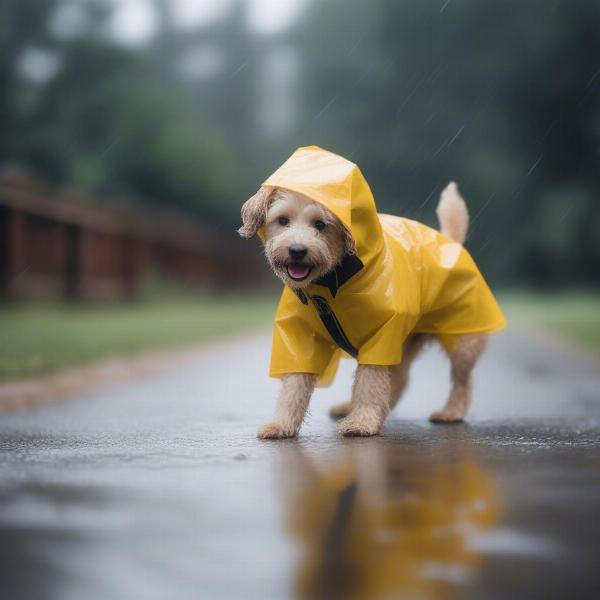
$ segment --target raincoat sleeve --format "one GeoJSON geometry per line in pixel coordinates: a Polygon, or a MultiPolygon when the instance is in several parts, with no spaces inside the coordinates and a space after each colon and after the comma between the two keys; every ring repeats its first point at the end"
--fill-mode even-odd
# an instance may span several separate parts
{"type": "Polygon", "coordinates": [[[329,384],[335,375],[341,352],[331,341],[312,307],[303,304],[287,286],[283,292],[276,313],[273,335],[270,369],[269,376],[279,378],[288,373],[311,373],[318,376],[317,385],[324,386],[329,384]]]}

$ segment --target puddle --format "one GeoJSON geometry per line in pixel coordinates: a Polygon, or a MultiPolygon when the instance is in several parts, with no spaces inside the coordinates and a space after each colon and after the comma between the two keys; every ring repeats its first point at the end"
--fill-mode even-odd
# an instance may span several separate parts
{"type": "Polygon", "coordinates": [[[375,439],[346,444],[329,455],[312,455],[299,445],[287,448],[281,460],[279,482],[283,482],[281,497],[286,526],[299,550],[293,584],[295,596],[302,599],[423,598],[454,597],[478,567],[487,548],[482,541],[497,522],[500,515],[495,484],[490,475],[477,461],[474,451],[454,448],[450,443],[446,452],[436,453],[437,459],[427,458],[429,454],[390,440],[375,439]]]}

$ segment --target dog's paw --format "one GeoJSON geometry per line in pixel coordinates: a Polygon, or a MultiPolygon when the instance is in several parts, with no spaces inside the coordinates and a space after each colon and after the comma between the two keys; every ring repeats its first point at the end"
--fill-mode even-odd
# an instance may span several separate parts
{"type": "Polygon", "coordinates": [[[276,421],[271,421],[264,424],[258,431],[258,437],[261,439],[283,439],[295,437],[297,432],[276,421]]]}
{"type": "Polygon", "coordinates": [[[378,434],[380,427],[379,423],[361,416],[355,415],[351,415],[342,419],[337,426],[337,433],[345,437],[372,436],[378,434]]]}
{"type": "Polygon", "coordinates": [[[347,416],[351,412],[352,404],[349,400],[348,402],[339,403],[334,405],[330,409],[329,414],[331,418],[335,419],[339,419],[347,416]]]}
{"type": "Polygon", "coordinates": [[[435,412],[430,415],[429,420],[434,423],[455,423],[462,422],[464,418],[464,415],[462,411],[454,409],[448,409],[446,408],[435,412]]]}

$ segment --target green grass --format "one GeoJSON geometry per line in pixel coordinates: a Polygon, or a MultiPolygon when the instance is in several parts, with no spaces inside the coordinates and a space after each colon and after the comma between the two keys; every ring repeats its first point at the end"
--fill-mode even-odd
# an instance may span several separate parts
{"type": "MultiPolygon", "coordinates": [[[[129,304],[105,305],[73,305],[32,303],[23,305],[0,305],[0,381],[30,377],[88,363],[110,356],[130,356],[146,350],[183,346],[271,324],[277,296],[240,296],[233,297],[208,296],[194,297],[171,295],[129,304]]],[[[600,353],[600,293],[584,292],[546,293],[511,292],[500,295],[501,304],[510,322],[521,322],[527,325],[560,333],[600,353]]]]}
{"type": "Polygon", "coordinates": [[[275,307],[276,297],[241,295],[234,297],[168,297],[136,303],[112,305],[72,305],[52,304],[0,305],[0,381],[30,377],[88,363],[109,356],[129,356],[146,350],[182,346],[266,325],[271,322],[275,307]]]}
{"type": "Polygon", "coordinates": [[[588,348],[600,353],[600,293],[587,291],[577,292],[571,291],[556,293],[548,292],[544,294],[523,292],[513,292],[502,294],[500,298],[501,305],[509,320],[520,322],[530,326],[560,333],[588,348]]]}

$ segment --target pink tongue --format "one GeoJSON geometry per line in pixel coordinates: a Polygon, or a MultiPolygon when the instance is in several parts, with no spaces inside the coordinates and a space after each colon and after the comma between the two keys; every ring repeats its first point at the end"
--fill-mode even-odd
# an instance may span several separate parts
{"type": "Polygon", "coordinates": [[[309,271],[309,267],[305,265],[299,264],[289,264],[287,267],[288,273],[292,278],[297,279],[301,279],[307,275],[309,271]]]}

